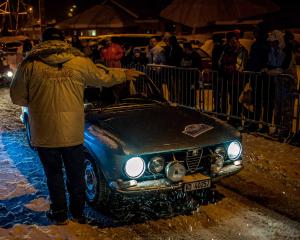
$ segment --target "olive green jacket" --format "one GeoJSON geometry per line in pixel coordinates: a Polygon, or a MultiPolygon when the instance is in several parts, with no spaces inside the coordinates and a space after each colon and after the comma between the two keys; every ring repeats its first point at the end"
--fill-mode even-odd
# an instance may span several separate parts
{"type": "Polygon", "coordinates": [[[29,119],[31,134],[32,145],[38,147],[65,147],[78,145],[83,143],[84,135],[84,106],[83,95],[85,86],[102,86],[109,87],[127,80],[123,69],[108,69],[104,67],[97,67],[89,58],[85,57],[82,53],[65,42],[53,40],[41,43],[31,51],[18,68],[11,85],[10,90],[10,95],[13,103],[22,106],[27,106],[29,111],[29,119]]]}

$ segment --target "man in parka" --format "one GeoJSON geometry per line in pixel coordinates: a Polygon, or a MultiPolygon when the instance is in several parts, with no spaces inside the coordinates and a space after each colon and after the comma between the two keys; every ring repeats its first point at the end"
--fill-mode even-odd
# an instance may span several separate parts
{"type": "Polygon", "coordinates": [[[91,60],[82,53],[65,42],[63,34],[58,28],[47,28],[42,35],[42,42],[33,49],[19,66],[11,85],[10,93],[13,104],[28,106],[32,145],[36,147],[46,175],[51,204],[47,217],[58,224],[63,224],[67,222],[67,216],[68,212],[62,168],[64,163],[67,177],[67,188],[70,195],[70,211],[74,220],[80,223],[85,222],[84,212],[85,198],[84,169],[84,154],[83,150],[84,130],[84,111],[83,94],[85,85],[109,87],[127,80],[134,80],[140,73],[134,70],[98,68],[91,60]]]}

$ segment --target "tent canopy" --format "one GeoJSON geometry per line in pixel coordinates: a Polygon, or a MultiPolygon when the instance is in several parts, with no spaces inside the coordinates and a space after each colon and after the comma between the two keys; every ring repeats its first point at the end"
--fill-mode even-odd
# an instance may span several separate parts
{"type": "Polygon", "coordinates": [[[161,11],[160,16],[166,19],[194,28],[207,26],[207,25],[216,21],[224,21],[248,18],[265,14],[271,12],[278,11],[280,8],[269,0],[202,0],[174,0],[171,4],[161,11]]]}
{"type": "Polygon", "coordinates": [[[97,5],[77,15],[58,24],[57,23],[57,27],[64,29],[84,29],[105,28],[114,28],[131,27],[135,25],[133,17],[128,14],[120,9],[106,4],[101,5],[97,5]]]}

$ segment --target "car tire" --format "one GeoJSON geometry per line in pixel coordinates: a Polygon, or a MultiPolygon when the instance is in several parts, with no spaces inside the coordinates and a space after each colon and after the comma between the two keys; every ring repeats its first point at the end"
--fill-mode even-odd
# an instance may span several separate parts
{"type": "Polygon", "coordinates": [[[85,152],[85,162],[84,160],[85,168],[85,180],[86,196],[86,200],[89,205],[100,210],[105,210],[106,208],[109,196],[109,188],[102,172],[95,160],[86,150],[85,152]]]}
{"type": "Polygon", "coordinates": [[[34,150],[36,148],[32,145],[31,138],[30,126],[29,122],[28,117],[26,114],[24,117],[24,123],[26,131],[26,135],[28,144],[30,148],[34,150]]]}

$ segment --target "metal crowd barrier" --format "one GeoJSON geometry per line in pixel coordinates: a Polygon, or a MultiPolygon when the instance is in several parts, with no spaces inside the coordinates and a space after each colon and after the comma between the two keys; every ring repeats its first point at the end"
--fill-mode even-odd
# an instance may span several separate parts
{"type": "Polygon", "coordinates": [[[264,126],[282,131],[287,139],[290,135],[299,131],[299,119],[300,113],[299,106],[300,96],[296,89],[297,84],[292,76],[284,74],[273,74],[250,72],[239,72],[231,74],[208,70],[200,71],[198,69],[177,67],[161,65],[128,65],[127,68],[135,68],[140,71],[145,72],[161,90],[165,98],[174,104],[183,105],[204,112],[212,114],[225,120],[233,120],[243,125],[247,123],[257,124],[260,128],[264,126]]]}

